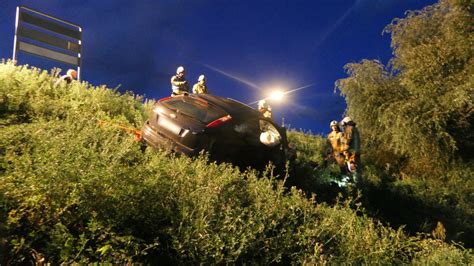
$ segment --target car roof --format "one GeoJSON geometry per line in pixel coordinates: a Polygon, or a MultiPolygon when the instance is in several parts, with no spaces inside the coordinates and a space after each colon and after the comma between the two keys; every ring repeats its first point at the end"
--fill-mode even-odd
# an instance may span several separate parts
{"type": "Polygon", "coordinates": [[[200,98],[206,101],[219,107],[225,111],[230,114],[238,115],[242,114],[243,115],[253,115],[258,116],[260,113],[256,110],[245,104],[230,98],[226,98],[214,95],[208,94],[197,94],[191,96],[193,97],[200,98]]]}

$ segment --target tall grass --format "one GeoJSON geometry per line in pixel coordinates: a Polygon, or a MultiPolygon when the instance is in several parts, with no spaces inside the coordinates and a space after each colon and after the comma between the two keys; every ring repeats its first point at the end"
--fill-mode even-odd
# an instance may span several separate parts
{"type": "MultiPolygon", "coordinates": [[[[382,264],[443,261],[459,264],[472,262],[471,251],[430,238],[409,236],[401,229],[392,229],[367,216],[356,199],[335,200],[334,204],[329,205],[318,200],[318,196],[308,198],[303,191],[294,187],[287,189],[283,181],[273,178],[271,168],[261,174],[251,170],[242,172],[232,165],[210,163],[204,154],[196,159],[179,156],[161,150],[143,149],[128,133],[118,130],[111,122],[133,127],[140,126],[149,105],[142,103],[142,99],[129,93],[121,94],[114,90],[78,82],[53,88],[54,80],[46,71],[0,63],[0,97],[1,101],[0,132],[0,264],[12,264],[45,262],[57,264],[107,262],[113,263],[178,264],[268,264],[272,263],[311,264],[382,264]],[[111,123],[100,125],[97,120],[106,120],[111,123]]],[[[314,162],[316,167],[321,159],[316,150],[311,158],[300,157],[300,164],[314,162]]],[[[307,152],[320,148],[309,142],[307,152]]]]}

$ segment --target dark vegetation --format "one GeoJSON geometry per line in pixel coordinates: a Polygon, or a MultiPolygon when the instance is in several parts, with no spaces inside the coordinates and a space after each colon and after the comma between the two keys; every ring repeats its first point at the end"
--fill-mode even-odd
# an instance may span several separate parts
{"type": "Polygon", "coordinates": [[[474,206],[474,170],[473,166],[474,134],[474,82],[474,64],[473,1],[453,0],[444,0],[421,11],[407,13],[406,18],[394,20],[384,31],[392,35],[393,57],[386,67],[379,61],[364,60],[359,63],[351,63],[346,66],[349,77],[337,81],[336,85],[346,99],[347,113],[357,122],[364,141],[364,154],[366,169],[361,187],[367,207],[394,225],[405,225],[410,232],[429,231],[440,222],[445,226],[447,239],[461,241],[471,248],[474,244],[474,206]]]}
{"type": "Polygon", "coordinates": [[[0,64],[0,265],[41,262],[53,263],[138,262],[149,264],[283,263],[306,264],[468,264],[472,262],[474,203],[472,156],[472,79],[473,75],[472,42],[472,6],[469,1],[442,1],[436,5],[396,21],[386,29],[392,34],[394,58],[387,68],[375,60],[347,65],[349,77],[336,83],[348,102],[348,114],[358,123],[364,143],[363,171],[356,185],[340,188],[334,181],[341,179],[338,166],[325,160],[326,144],[324,137],[290,131],[289,138],[299,149],[292,175],[283,181],[273,176],[271,167],[262,173],[250,170],[243,172],[228,164],[216,164],[208,161],[205,155],[195,159],[176,156],[166,151],[149,149],[143,151],[131,135],[115,126],[140,127],[151,104],[130,93],[121,94],[114,90],[76,82],[53,87],[56,69],[52,74],[25,66],[14,66],[8,62],[0,64]]]}

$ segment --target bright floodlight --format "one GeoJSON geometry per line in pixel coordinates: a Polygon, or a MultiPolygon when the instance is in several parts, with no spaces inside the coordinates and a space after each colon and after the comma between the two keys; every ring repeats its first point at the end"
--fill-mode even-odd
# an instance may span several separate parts
{"type": "Polygon", "coordinates": [[[269,98],[273,100],[278,101],[282,100],[284,96],[284,93],[281,91],[277,90],[277,91],[272,92],[269,98]]]}

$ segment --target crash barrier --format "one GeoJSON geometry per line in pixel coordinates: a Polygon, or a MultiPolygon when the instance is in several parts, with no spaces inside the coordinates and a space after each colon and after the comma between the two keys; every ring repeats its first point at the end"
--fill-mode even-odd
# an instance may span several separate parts
{"type": "Polygon", "coordinates": [[[32,9],[24,6],[18,6],[16,12],[15,30],[13,54],[13,60],[17,63],[17,56],[18,52],[24,52],[28,54],[56,61],[77,67],[77,78],[80,80],[82,46],[82,28],[75,24],[32,9]]]}

